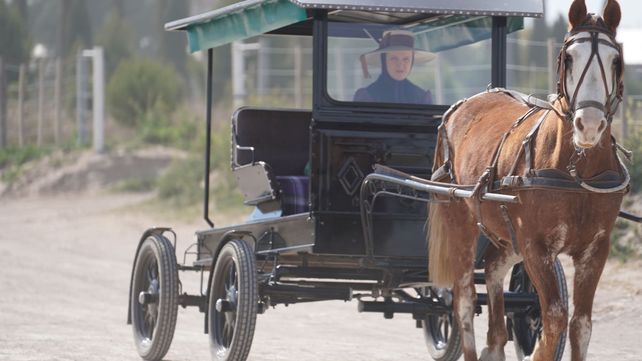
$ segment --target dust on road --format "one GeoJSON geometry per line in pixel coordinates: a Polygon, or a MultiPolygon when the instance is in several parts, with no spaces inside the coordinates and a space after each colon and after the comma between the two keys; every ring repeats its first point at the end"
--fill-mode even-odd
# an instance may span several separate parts
{"type": "MultiPolygon", "coordinates": [[[[139,195],[87,195],[79,196],[0,200],[0,360],[22,361],[31,360],[139,360],[132,340],[131,327],[125,324],[130,273],[138,239],[146,227],[164,225],[175,227],[179,238],[179,251],[192,241],[194,231],[204,227],[204,223],[197,220],[192,224],[146,215],[134,206],[147,198],[139,195]]],[[[382,360],[428,359],[422,333],[409,315],[401,315],[386,321],[380,314],[358,314],[356,302],[321,302],[279,307],[259,316],[250,358],[255,361],[382,360]]],[[[589,351],[589,360],[640,361],[639,344],[642,339],[642,262],[623,264],[609,262],[596,297],[593,334],[589,351]]],[[[166,361],[210,360],[207,337],[203,333],[203,318],[197,309],[179,309],[176,333],[166,361]]],[[[476,318],[477,342],[479,349],[485,342],[485,317],[476,318]]],[[[189,291],[197,292],[198,278],[195,274],[180,275],[189,291]]],[[[506,348],[508,360],[516,360],[510,341],[506,348]]],[[[567,277],[572,273],[566,261],[567,277]]]]}

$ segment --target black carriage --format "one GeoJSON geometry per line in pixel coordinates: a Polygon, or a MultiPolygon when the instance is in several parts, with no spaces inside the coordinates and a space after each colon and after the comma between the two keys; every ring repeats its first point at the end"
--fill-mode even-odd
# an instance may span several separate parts
{"type": "MultiPolygon", "coordinates": [[[[450,290],[432,287],[427,273],[426,204],[436,192],[454,197],[471,197],[472,190],[430,182],[437,128],[445,111],[458,99],[483,91],[487,86],[502,87],[506,84],[507,34],[523,27],[523,18],[542,16],[542,0],[491,2],[484,1],[402,0],[390,4],[376,0],[325,1],[289,0],[250,0],[166,25],[167,30],[186,30],[191,51],[207,50],[207,150],[205,156],[206,176],[209,172],[213,47],[263,34],[307,37],[312,43],[312,109],[241,107],[232,116],[232,167],[247,206],[254,207],[250,221],[235,226],[216,228],[208,215],[209,176],[205,177],[204,218],[211,227],[196,233],[195,262],[180,265],[175,254],[175,239],[170,228],[150,228],[141,237],[132,274],[128,321],[133,324],[135,340],[142,359],[159,360],[166,354],[172,340],[178,306],[197,306],[204,315],[214,360],[245,360],[249,353],[257,315],[276,305],[328,300],[358,300],[359,312],[378,312],[388,319],[399,313],[409,313],[425,334],[430,355],[436,360],[457,360],[462,352],[457,327],[452,327],[450,290]],[[355,101],[352,94],[361,86],[364,69],[355,60],[390,28],[413,32],[417,46],[434,53],[441,60],[414,79],[432,88],[432,103],[355,101]],[[179,292],[178,271],[201,271],[203,294],[191,295],[179,292]]],[[[508,329],[520,357],[531,354],[541,327],[537,297],[521,265],[515,266],[505,297],[508,329]]],[[[488,240],[481,238],[477,246],[477,267],[482,268],[488,240]]],[[[512,197],[488,193],[483,196],[490,200],[513,201],[512,197]]],[[[566,290],[563,272],[558,263],[560,289],[566,290]]],[[[478,296],[478,312],[487,300],[482,292],[478,296]]],[[[482,272],[475,277],[478,284],[485,282],[482,272]]],[[[565,343],[560,343],[558,361],[565,343]]]]}

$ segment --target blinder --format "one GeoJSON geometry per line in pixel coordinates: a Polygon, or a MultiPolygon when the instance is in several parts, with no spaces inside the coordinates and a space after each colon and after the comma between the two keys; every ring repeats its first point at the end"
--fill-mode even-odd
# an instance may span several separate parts
{"type": "Polygon", "coordinates": [[[571,30],[565,37],[565,41],[559,54],[557,63],[559,76],[558,89],[558,96],[563,97],[568,105],[568,109],[566,113],[566,119],[572,121],[576,111],[585,108],[592,107],[604,112],[608,123],[610,124],[622,99],[623,93],[623,72],[624,66],[622,48],[617,42],[613,33],[607,28],[602,19],[598,19],[597,25],[585,25],[579,26],[571,30]],[[566,81],[567,61],[567,48],[573,44],[591,42],[591,54],[581,74],[572,96],[568,93],[568,89],[566,81]],[[599,67],[607,97],[606,102],[602,103],[593,100],[577,102],[577,95],[592,62],[594,58],[597,58],[599,67]],[[605,45],[614,48],[618,53],[618,57],[612,73],[612,87],[609,89],[603,61],[599,53],[599,45],[605,45]],[[589,32],[589,37],[579,37],[578,35],[584,32],[589,32]],[[599,37],[600,33],[606,35],[610,40],[603,39],[599,37]]]}

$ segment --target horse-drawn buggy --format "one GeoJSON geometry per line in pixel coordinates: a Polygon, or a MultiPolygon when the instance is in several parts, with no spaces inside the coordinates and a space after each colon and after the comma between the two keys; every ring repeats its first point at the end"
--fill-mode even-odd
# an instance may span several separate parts
{"type": "Polygon", "coordinates": [[[560,56],[560,89],[557,98],[545,101],[506,90],[507,35],[523,28],[524,17],[540,17],[544,8],[541,0],[491,2],[487,1],[401,0],[391,3],[375,0],[247,0],[218,10],[167,24],[166,30],[186,30],[191,51],[207,51],[207,137],[204,217],[211,228],[196,232],[195,262],[177,264],[175,236],[170,228],[151,228],[141,236],[132,271],[128,317],[141,358],[160,361],[168,351],[174,332],[178,306],[196,306],[203,312],[213,360],[246,360],[249,354],[257,316],[273,306],[327,300],[357,300],[359,312],[378,312],[391,319],[395,314],[410,314],[425,335],[430,356],[436,360],[477,359],[472,328],[473,315],[489,305],[488,347],[482,352],[482,360],[504,360],[503,346],[511,339],[521,359],[534,353],[537,360],[560,360],[565,346],[568,302],[565,276],[556,255],[564,251],[573,257],[579,276],[576,280],[575,314],[569,326],[574,359],[584,359],[590,331],[590,305],[605,260],[604,248],[629,178],[617,155],[618,146],[610,135],[610,122],[621,95],[621,49],[614,39],[617,3],[609,1],[603,20],[587,14],[583,2],[575,1],[570,14],[572,29],[560,56]],[[208,215],[213,56],[213,47],[259,35],[302,37],[312,42],[311,109],[240,107],[232,116],[232,168],[252,216],[243,224],[216,228],[208,215]],[[182,293],[178,271],[201,271],[201,294],[182,293]],[[488,292],[475,292],[475,285],[486,285],[488,292]],[[509,274],[508,290],[502,280],[509,274]]]}

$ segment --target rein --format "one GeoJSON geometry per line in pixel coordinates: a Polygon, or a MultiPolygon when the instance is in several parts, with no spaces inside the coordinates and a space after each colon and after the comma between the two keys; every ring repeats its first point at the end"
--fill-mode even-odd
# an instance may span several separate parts
{"type": "Polygon", "coordinates": [[[564,43],[558,57],[558,69],[560,81],[558,83],[558,97],[563,97],[568,105],[568,109],[566,113],[566,119],[572,121],[576,111],[585,108],[592,107],[604,112],[607,122],[610,124],[622,100],[623,92],[623,62],[622,49],[615,39],[614,34],[606,28],[601,19],[598,19],[598,25],[585,25],[574,28],[567,35],[564,43]],[[591,42],[591,54],[581,74],[575,89],[572,95],[568,93],[567,78],[567,48],[573,44],[591,42]],[[594,100],[583,101],[577,102],[577,96],[580,88],[583,84],[585,77],[594,58],[597,58],[603,85],[607,96],[606,103],[601,103],[594,100]],[[603,62],[599,52],[599,45],[609,46],[618,52],[617,67],[612,73],[611,88],[609,88],[603,62]],[[609,40],[600,38],[600,34],[606,35],[609,40]],[[587,32],[590,33],[588,37],[580,35],[587,32]]]}

